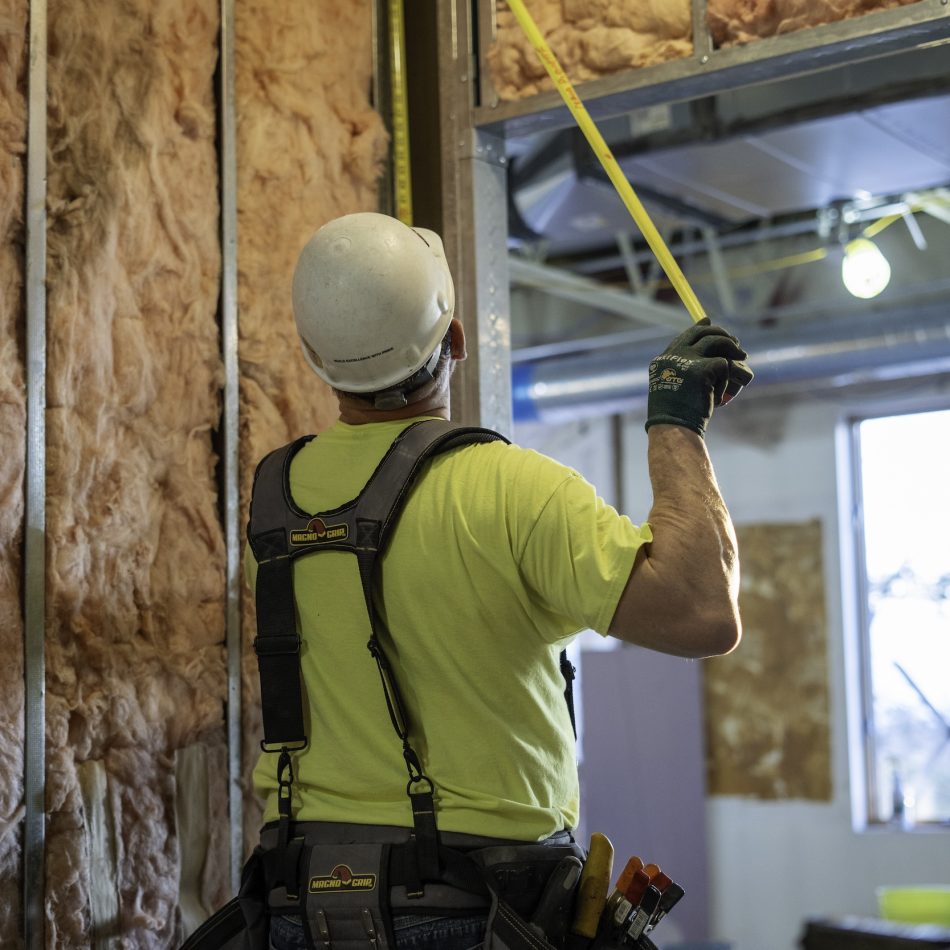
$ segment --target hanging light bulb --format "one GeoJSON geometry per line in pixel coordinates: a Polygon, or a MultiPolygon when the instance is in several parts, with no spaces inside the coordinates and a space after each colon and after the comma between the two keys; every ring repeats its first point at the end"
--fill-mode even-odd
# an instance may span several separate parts
{"type": "Polygon", "coordinates": [[[889,263],[877,246],[871,240],[859,238],[846,243],[842,266],[842,280],[847,290],[856,297],[863,299],[873,298],[882,292],[890,282],[891,270],[889,263]]]}

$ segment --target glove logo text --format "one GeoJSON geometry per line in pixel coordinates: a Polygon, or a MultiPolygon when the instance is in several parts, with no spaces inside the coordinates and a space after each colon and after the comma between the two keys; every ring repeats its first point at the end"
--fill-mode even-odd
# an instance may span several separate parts
{"type": "Polygon", "coordinates": [[[676,391],[684,384],[684,378],[679,374],[678,369],[671,366],[665,366],[661,368],[659,362],[654,362],[650,368],[650,391],[657,391],[663,390],[676,391]]]}

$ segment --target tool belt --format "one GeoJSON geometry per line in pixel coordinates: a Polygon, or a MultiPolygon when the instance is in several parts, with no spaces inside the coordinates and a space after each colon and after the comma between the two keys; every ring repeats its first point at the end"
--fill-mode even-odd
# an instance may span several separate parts
{"type": "Polygon", "coordinates": [[[244,867],[239,894],[188,938],[180,950],[270,950],[269,932],[271,915],[294,917],[302,923],[309,948],[331,950],[394,950],[393,916],[401,913],[466,916],[487,912],[483,950],[643,950],[657,950],[646,935],[630,942],[616,929],[602,927],[593,941],[568,932],[574,909],[578,875],[563,872],[579,866],[585,854],[566,831],[537,844],[444,833],[439,851],[442,880],[427,882],[424,906],[407,895],[405,861],[413,856],[407,845],[411,829],[302,821],[294,830],[294,841],[300,841],[296,899],[283,884],[275,884],[280,874],[279,832],[275,825],[264,826],[260,844],[244,867]]]}
{"type": "Polygon", "coordinates": [[[310,947],[322,950],[391,950],[395,945],[391,919],[400,913],[445,916],[466,916],[485,913],[488,919],[485,947],[495,950],[544,950],[564,944],[546,941],[542,931],[567,933],[578,874],[567,889],[551,879],[566,858],[579,869],[585,853],[566,831],[536,844],[443,832],[438,850],[439,879],[425,881],[424,897],[411,897],[415,876],[410,828],[314,822],[299,822],[293,832],[297,862],[295,885],[288,887],[286,869],[280,866],[279,828],[274,824],[263,829],[259,854],[263,869],[269,914],[300,918],[310,947]],[[548,907],[548,920],[531,922],[540,905],[548,907]],[[546,902],[543,897],[550,883],[560,892],[546,902]]]}

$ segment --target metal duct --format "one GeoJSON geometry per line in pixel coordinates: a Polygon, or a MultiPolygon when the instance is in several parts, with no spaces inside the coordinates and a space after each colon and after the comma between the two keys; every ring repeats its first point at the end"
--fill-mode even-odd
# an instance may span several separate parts
{"type": "MultiPolygon", "coordinates": [[[[880,315],[863,321],[841,320],[808,327],[742,331],[741,337],[756,375],[755,391],[808,386],[816,390],[950,372],[950,305],[941,304],[880,315]]],[[[644,405],[647,393],[647,367],[664,343],[535,362],[516,364],[513,374],[514,421],[556,422],[629,410],[644,405]]]]}

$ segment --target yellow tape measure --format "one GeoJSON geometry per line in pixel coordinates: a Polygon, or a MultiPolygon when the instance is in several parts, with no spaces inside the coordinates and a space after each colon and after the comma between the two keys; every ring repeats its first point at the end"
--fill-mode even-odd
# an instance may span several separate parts
{"type": "Polygon", "coordinates": [[[624,203],[693,320],[698,321],[706,316],[702,306],[652,221],[590,116],[556,57],[521,0],[507,0],[509,6],[527,37],[534,47],[556,87],[624,203]]]}
{"type": "Polygon", "coordinates": [[[390,59],[392,110],[393,163],[394,200],[396,217],[409,227],[413,218],[407,90],[405,75],[405,30],[402,0],[389,0],[390,59]]]}

